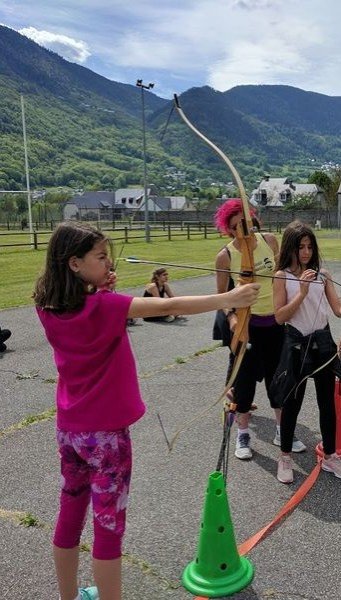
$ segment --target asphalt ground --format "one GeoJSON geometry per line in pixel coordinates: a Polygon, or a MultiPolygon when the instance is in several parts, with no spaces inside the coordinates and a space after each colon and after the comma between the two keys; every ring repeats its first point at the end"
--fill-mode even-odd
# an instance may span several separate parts
{"type": "MultiPolygon", "coordinates": [[[[181,587],[180,578],[184,568],[195,556],[208,475],[215,470],[222,435],[221,410],[218,406],[180,436],[173,451],[169,454],[157,416],[158,411],[169,436],[221,394],[224,384],[228,352],[212,341],[213,314],[190,316],[186,320],[168,324],[139,322],[129,330],[138,365],[141,386],[148,409],[146,416],[133,427],[134,466],[128,515],[123,566],[125,600],[185,600],[194,597],[181,587]]],[[[0,356],[0,446],[0,568],[1,598],[5,600],[58,599],[58,594],[51,554],[51,536],[58,507],[59,485],[59,466],[54,434],[55,422],[49,411],[53,408],[56,374],[50,350],[32,307],[0,311],[0,326],[11,328],[13,334],[8,343],[8,351],[0,356]]],[[[317,482],[304,500],[250,552],[249,557],[255,568],[255,577],[251,585],[232,597],[238,600],[336,600],[341,597],[340,557],[341,535],[341,480],[322,471],[317,482]]],[[[316,464],[315,446],[320,440],[318,414],[312,382],[308,381],[306,396],[296,431],[307,446],[307,452],[294,456],[295,483],[287,487],[276,480],[276,463],[280,450],[272,444],[275,430],[273,416],[267,401],[263,384],[258,384],[256,400],[258,408],[251,418],[253,461],[239,461],[233,454],[236,430],[232,428],[227,490],[237,543],[246,540],[269,522],[297,489],[316,464]]],[[[214,292],[214,276],[202,276],[171,283],[175,293],[183,295],[214,292]]],[[[91,585],[91,518],[83,535],[84,549],[81,555],[80,576],[82,586],[91,585]]],[[[332,316],[330,320],[335,339],[341,336],[340,322],[332,316]]],[[[334,263],[331,268],[334,279],[341,282],[341,263],[334,263]]],[[[128,290],[140,296],[141,289],[128,290]]]]}

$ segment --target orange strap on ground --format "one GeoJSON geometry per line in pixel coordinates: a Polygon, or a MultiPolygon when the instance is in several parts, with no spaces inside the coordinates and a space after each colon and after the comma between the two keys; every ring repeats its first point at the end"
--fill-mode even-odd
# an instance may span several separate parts
{"type": "Polygon", "coordinates": [[[276,515],[273,520],[250,538],[238,546],[238,548],[240,555],[245,555],[258,543],[259,543],[269,530],[273,527],[284,517],[299,504],[310,490],[316,481],[320,472],[321,466],[321,462],[320,459],[310,474],[295,493],[276,515]]]}
{"type": "MultiPolygon", "coordinates": [[[[289,500],[276,515],[273,520],[250,538],[238,546],[239,555],[245,555],[259,543],[269,530],[273,527],[284,517],[299,504],[310,490],[318,478],[321,468],[321,458],[318,456],[318,462],[312,471],[292,497],[289,500]]],[[[205,597],[195,597],[195,600],[209,600],[205,597]]]]}

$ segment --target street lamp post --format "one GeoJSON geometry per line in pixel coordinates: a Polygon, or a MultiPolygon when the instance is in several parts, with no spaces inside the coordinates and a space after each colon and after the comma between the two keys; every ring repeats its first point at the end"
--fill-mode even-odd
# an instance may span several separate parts
{"type": "Polygon", "coordinates": [[[25,166],[26,179],[27,195],[28,211],[29,223],[29,229],[31,237],[32,247],[34,242],[32,217],[31,200],[30,182],[29,173],[28,155],[27,148],[26,125],[25,116],[24,97],[22,94],[21,97],[22,123],[23,133],[24,148],[25,166]]]}
{"type": "Polygon", "coordinates": [[[145,89],[149,90],[154,87],[154,83],[149,83],[148,85],[144,85],[142,79],[137,79],[136,86],[141,88],[142,114],[142,122],[143,144],[143,151],[144,173],[144,201],[145,231],[145,241],[149,243],[150,241],[149,211],[148,206],[147,176],[146,155],[146,138],[145,115],[144,92],[145,89]]]}

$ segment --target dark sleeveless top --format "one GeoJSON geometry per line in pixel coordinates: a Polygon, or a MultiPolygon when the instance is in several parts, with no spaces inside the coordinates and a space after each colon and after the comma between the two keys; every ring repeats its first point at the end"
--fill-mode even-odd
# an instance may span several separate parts
{"type": "MultiPolygon", "coordinates": [[[[146,317],[142,320],[147,321],[164,321],[165,317],[163,316],[156,316],[154,317],[146,317]]],[[[159,294],[161,298],[163,298],[165,294],[165,290],[164,286],[160,289],[159,290],[159,294]]],[[[142,297],[154,297],[151,293],[146,290],[145,291],[142,297]]]]}
{"type": "MultiPolygon", "coordinates": [[[[162,299],[164,297],[165,291],[165,287],[163,286],[162,288],[157,291],[159,291],[159,295],[162,299]]],[[[146,290],[145,291],[142,297],[154,297],[153,294],[152,294],[146,290]]]]}

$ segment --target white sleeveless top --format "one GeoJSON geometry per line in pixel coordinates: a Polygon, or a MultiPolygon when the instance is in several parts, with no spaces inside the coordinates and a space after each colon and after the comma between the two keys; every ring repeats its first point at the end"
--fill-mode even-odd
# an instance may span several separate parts
{"type": "MultiPolygon", "coordinates": [[[[310,284],[308,293],[299,307],[291,318],[286,322],[301,332],[303,336],[309,335],[319,329],[323,329],[328,323],[328,316],[329,304],[326,297],[325,290],[325,285],[319,273],[316,280],[321,282],[321,284],[314,283],[310,284]]],[[[286,285],[287,301],[290,302],[296,295],[299,291],[300,284],[298,278],[289,271],[285,271],[286,275],[286,285]]]]}

